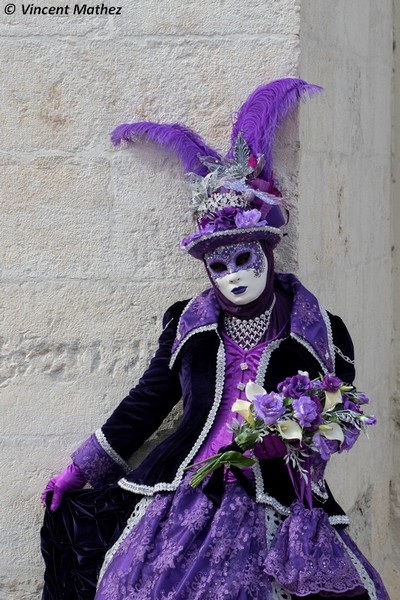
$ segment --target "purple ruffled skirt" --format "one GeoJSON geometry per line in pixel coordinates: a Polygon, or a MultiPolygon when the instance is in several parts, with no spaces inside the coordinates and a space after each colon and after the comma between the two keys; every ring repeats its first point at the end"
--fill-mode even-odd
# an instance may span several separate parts
{"type": "MultiPolygon", "coordinates": [[[[283,519],[270,508],[257,503],[236,483],[227,484],[221,506],[217,507],[198,489],[191,489],[186,478],[175,493],[160,493],[151,501],[145,499],[138,505],[136,514],[106,558],[95,600],[294,600],[296,596],[284,591],[276,581],[266,573],[264,564],[274,536],[283,519]],[[139,509],[145,507],[147,501],[148,505],[142,517],[139,509]]],[[[390,600],[378,575],[344,531],[339,530],[340,538],[355,558],[362,583],[368,591],[356,596],[361,600],[390,600]]],[[[349,595],[307,596],[311,600],[325,597],[344,598],[353,596],[349,595]]]]}

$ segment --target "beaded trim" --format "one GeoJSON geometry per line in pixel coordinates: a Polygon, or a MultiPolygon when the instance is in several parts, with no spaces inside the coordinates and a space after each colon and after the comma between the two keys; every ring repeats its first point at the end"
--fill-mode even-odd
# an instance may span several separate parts
{"type": "Polygon", "coordinates": [[[206,240],[212,239],[216,237],[227,236],[233,236],[246,234],[250,233],[263,232],[273,233],[281,238],[283,233],[277,228],[270,226],[261,226],[257,227],[242,228],[227,230],[217,231],[213,233],[204,235],[194,240],[185,246],[184,250],[189,251],[195,246],[200,243],[206,240]]]}
{"type": "Polygon", "coordinates": [[[225,375],[225,350],[219,333],[217,332],[220,342],[217,357],[217,363],[216,380],[214,402],[202,431],[192,448],[178,469],[175,478],[171,483],[159,482],[153,486],[149,486],[128,481],[123,477],[118,483],[123,489],[146,496],[150,496],[159,491],[172,491],[176,490],[184,475],[185,468],[189,465],[191,461],[198,451],[206,438],[213,424],[222,399],[225,375]]]}
{"type": "Polygon", "coordinates": [[[321,360],[320,358],[309,343],[301,337],[291,331],[290,336],[307,349],[317,361],[320,365],[323,370],[324,374],[326,374],[329,372],[326,366],[321,360]]]}
{"type": "Polygon", "coordinates": [[[331,515],[333,516],[329,516],[329,521],[331,525],[349,525],[350,523],[349,517],[346,515],[331,515]]]}
{"type": "Polygon", "coordinates": [[[275,305],[276,299],[275,294],[270,308],[260,315],[252,319],[241,319],[233,315],[225,314],[224,319],[224,324],[225,330],[229,337],[245,350],[249,350],[258,344],[267,331],[270,323],[272,311],[275,305]]]}
{"type": "Polygon", "coordinates": [[[114,450],[107,440],[104,434],[100,428],[95,431],[95,435],[96,439],[101,447],[127,474],[131,469],[130,465],[124,461],[120,455],[114,450]]]}
{"type": "Polygon", "coordinates": [[[369,600],[377,600],[377,594],[376,587],[372,579],[365,568],[353,552],[347,545],[341,537],[337,531],[335,531],[337,537],[340,542],[344,547],[350,558],[369,596],[369,600]]]}
{"type": "Polygon", "coordinates": [[[325,501],[329,499],[328,493],[322,489],[322,486],[318,484],[314,481],[312,481],[311,486],[313,494],[317,496],[321,499],[325,501]]]}
{"type": "Polygon", "coordinates": [[[177,357],[183,346],[193,335],[206,331],[217,330],[218,325],[216,322],[211,324],[207,325],[191,330],[189,334],[180,342],[177,348],[171,357],[169,365],[169,368],[172,369],[177,357]]]}
{"type": "Polygon", "coordinates": [[[327,329],[328,339],[328,343],[329,351],[331,356],[332,364],[332,371],[334,374],[335,370],[335,354],[333,340],[333,336],[331,324],[329,317],[326,310],[323,306],[320,305],[320,311],[324,321],[327,329]]]}
{"type": "Polygon", "coordinates": [[[108,566],[122,543],[131,531],[139,522],[144,515],[147,509],[152,502],[154,498],[144,497],[136,505],[130,517],[127,522],[127,524],[120,536],[111,548],[106,553],[100,572],[97,584],[97,590],[108,566]]]}
{"type": "Polygon", "coordinates": [[[334,345],[334,347],[333,345],[335,351],[343,360],[352,365],[354,365],[356,361],[347,356],[343,354],[339,347],[338,347],[334,345]]]}

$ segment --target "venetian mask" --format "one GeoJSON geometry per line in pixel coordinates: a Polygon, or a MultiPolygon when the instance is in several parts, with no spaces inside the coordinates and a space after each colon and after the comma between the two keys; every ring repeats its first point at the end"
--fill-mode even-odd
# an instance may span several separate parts
{"type": "Polygon", "coordinates": [[[215,285],[226,299],[238,306],[245,305],[259,298],[265,289],[268,272],[268,262],[260,243],[256,241],[221,246],[207,253],[204,258],[208,274],[215,285]]]}

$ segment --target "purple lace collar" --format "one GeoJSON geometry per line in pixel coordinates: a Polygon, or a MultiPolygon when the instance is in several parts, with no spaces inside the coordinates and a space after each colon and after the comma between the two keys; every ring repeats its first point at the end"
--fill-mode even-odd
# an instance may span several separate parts
{"type": "MultiPolygon", "coordinates": [[[[320,305],[315,296],[309,292],[293,274],[275,274],[275,286],[289,293],[293,298],[290,327],[291,336],[307,347],[328,372],[334,372],[334,355],[332,337],[329,319],[325,311],[320,305]]],[[[209,330],[216,330],[221,310],[212,287],[204,291],[192,299],[186,307],[180,318],[176,336],[173,346],[171,364],[175,361],[177,355],[187,340],[194,334],[209,330]]]]}

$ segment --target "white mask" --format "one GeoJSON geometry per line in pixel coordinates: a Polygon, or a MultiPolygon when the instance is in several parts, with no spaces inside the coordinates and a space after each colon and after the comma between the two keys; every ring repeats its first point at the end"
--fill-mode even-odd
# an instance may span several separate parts
{"type": "Polygon", "coordinates": [[[268,262],[260,243],[256,241],[228,245],[219,247],[206,254],[204,258],[209,275],[224,297],[237,306],[243,306],[257,299],[264,291],[266,285],[268,272],[268,262]]]}

